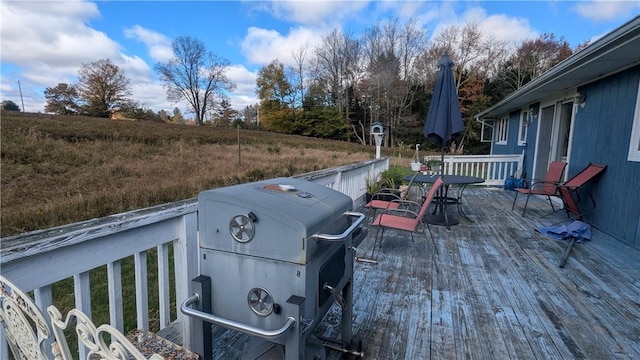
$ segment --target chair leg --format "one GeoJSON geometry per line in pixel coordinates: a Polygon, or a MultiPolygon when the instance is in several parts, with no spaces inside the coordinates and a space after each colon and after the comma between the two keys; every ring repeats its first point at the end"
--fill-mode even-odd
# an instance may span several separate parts
{"type": "Polygon", "coordinates": [[[517,200],[518,192],[519,191],[515,191],[515,194],[512,206],[512,210],[514,210],[516,201],[517,200]]]}
{"type": "MultiPolygon", "coordinates": [[[[426,227],[428,231],[431,238],[432,244],[433,242],[434,253],[437,254],[438,254],[438,249],[436,244],[435,239],[432,232],[430,227],[428,223],[423,221],[423,227],[425,227],[426,227]]],[[[423,233],[425,236],[426,239],[426,233],[424,232],[424,228],[423,229],[423,233]]],[[[429,241],[428,240],[428,239],[425,240],[429,241]]]]}
{"type": "Polygon", "coordinates": [[[525,204],[522,215],[524,218],[526,211],[529,199],[529,197],[532,195],[528,194],[527,193],[527,197],[525,203],[525,204]]]}
{"type": "Polygon", "coordinates": [[[380,238],[380,248],[381,246],[382,238],[384,234],[384,227],[380,226],[378,226],[376,232],[375,238],[374,239],[374,243],[371,254],[371,259],[375,259],[375,252],[378,241],[378,235],[381,231],[380,238]],[[381,230],[382,227],[382,232],[381,230]]]}
{"type": "Polygon", "coordinates": [[[555,208],[553,204],[553,201],[551,200],[551,196],[546,195],[548,196],[547,197],[553,212],[556,212],[555,208]]]}

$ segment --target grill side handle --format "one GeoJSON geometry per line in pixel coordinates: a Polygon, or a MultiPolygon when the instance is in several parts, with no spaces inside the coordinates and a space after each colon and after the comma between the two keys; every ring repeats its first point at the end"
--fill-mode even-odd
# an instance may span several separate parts
{"type": "Polygon", "coordinates": [[[210,314],[192,308],[189,306],[200,301],[200,295],[196,292],[182,303],[180,307],[181,312],[186,315],[204,321],[259,337],[269,340],[276,339],[291,329],[296,325],[296,319],[293,317],[288,317],[283,327],[275,330],[267,330],[244,324],[235,321],[210,314]]]}
{"type": "Polygon", "coordinates": [[[345,212],[343,215],[351,217],[358,217],[343,233],[339,234],[314,234],[309,237],[314,238],[321,241],[331,241],[338,242],[343,240],[349,236],[355,230],[359,227],[366,217],[367,216],[363,214],[358,212],[345,212]]]}

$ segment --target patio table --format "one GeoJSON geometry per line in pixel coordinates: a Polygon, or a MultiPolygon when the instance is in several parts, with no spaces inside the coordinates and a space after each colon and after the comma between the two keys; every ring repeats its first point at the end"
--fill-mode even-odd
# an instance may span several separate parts
{"type": "MultiPolygon", "coordinates": [[[[431,224],[445,226],[449,229],[451,225],[455,225],[459,224],[459,220],[455,217],[447,215],[447,205],[456,205],[459,214],[463,215],[469,222],[475,222],[466,215],[462,206],[462,199],[464,192],[468,185],[484,183],[485,179],[479,177],[459,175],[442,175],[444,185],[441,194],[435,198],[436,208],[432,214],[425,216],[425,221],[431,224]],[[457,192],[454,196],[449,196],[449,190],[452,184],[458,187],[457,192]]],[[[428,175],[420,174],[415,177],[414,182],[422,184],[432,184],[441,175],[435,174],[428,175]]],[[[412,175],[407,175],[403,178],[410,182],[412,175]]]]}

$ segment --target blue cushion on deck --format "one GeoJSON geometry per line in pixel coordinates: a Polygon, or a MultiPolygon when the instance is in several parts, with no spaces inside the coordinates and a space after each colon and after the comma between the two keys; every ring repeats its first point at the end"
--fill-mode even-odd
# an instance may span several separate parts
{"type": "Polygon", "coordinates": [[[571,220],[571,221],[558,225],[537,228],[536,231],[556,239],[563,240],[568,240],[575,237],[579,243],[591,239],[591,226],[583,221],[577,220],[571,220]]]}

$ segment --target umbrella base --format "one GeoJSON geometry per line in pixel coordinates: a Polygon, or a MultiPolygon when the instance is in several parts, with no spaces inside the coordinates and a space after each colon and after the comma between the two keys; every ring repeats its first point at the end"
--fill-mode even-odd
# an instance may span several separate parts
{"type": "Polygon", "coordinates": [[[436,214],[432,215],[425,215],[424,220],[427,223],[432,225],[443,226],[447,226],[448,228],[452,225],[458,225],[459,221],[456,217],[448,215],[445,217],[444,215],[440,214],[436,214]]]}

